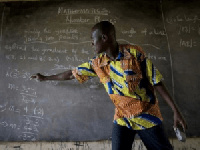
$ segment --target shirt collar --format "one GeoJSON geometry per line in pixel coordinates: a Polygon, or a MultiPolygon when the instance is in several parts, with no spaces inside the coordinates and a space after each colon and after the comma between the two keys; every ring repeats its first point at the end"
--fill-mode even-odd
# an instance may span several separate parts
{"type": "MultiPolygon", "coordinates": [[[[131,55],[129,51],[130,51],[128,46],[130,45],[119,45],[119,52],[117,58],[116,56],[116,61],[119,61],[123,59],[130,59],[131,57],[131,55]]],[[[113,60],[109,60],[111,59],[105,54],[107,53],[103,53],[101,58],[100,59],[100,67],[102,67],[107,65],[113,60]]]]}
{"type": "Polygon", "coordinates": [[[107,53],[103,53],[102,56],[103,57],[98,58],[100,62],[99,66],[102,67],[108,65],[110,63],[110,59],[109,58],[106,54],[107,53]]]}
{"type": "MultiPolygon", "coordinates": [[[[106,66],[106,65],[110,64],[111,60],[112,61],[106,54],[105,52],[102,57],[98,59],[100,59],[100,67],[106,66]]],[[[124,55],[120,50],[116,59],[116,61],[121,61],[119,60],[123,59],[124,55]]]]}

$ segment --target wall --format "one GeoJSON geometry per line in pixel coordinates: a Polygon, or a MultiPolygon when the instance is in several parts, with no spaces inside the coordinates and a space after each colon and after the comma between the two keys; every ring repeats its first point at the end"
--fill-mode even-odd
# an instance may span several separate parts
{"type": "MultiPolygon", "coordinates": [[[[98,141],[96,142],[12,142],[1,142],[0,145],[0,149],[3,150],[111,150],[111,142],[109,141],[98,141]]],[[[186,142],[185,143],[179,142],[179,141],[175,139],[171,139],[170,141],[172,144],[174,148],[174,150],[199,150],[200,148],[200,139],[198,138],[188,138],[186,142]]],[[[140,140],[136,140],[134,144],[133,145],[133,149],[131,150],[146,150],[145,146],[143,144],[140,140]]]]}

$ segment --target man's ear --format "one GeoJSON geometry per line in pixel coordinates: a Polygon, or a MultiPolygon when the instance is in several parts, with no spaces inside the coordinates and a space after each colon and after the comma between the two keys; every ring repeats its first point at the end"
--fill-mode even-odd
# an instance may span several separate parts
{"type": "Polygon", "coordinates": [[[102,34],[102,39],[105,43],[108,39],[108,36],[104,34],[102,34]]]}

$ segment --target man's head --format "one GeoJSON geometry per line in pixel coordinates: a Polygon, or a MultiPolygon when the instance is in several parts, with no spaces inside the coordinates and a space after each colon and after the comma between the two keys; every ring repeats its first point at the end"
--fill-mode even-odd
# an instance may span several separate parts
{"type": "Polygon", "coordinates": [[[114,25],[107,21],[102,21],[93,26],[92,31],[92,44],[95,48],[95,50],[97,54],[101,53],[105,51],[110,47],[112,47],[115,42],[116,44],[116,36],[115,29],[114,25]]]}

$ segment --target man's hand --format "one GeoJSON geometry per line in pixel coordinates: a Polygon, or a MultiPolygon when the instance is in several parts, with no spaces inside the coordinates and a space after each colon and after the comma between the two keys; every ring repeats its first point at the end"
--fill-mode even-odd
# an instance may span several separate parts
{"type": "Polygon", "coordinates": [[[179,111],[175,111],[174,114],[174,128],[176,128],[181,125],[184,131],[187,129],[187,125],[186,122],[183,117],[179,111]]]}
{"type": "Polygon", "coordinates": [[[39,82],[44,81],[45,81],[45,77],[47,76],[42,75],[39,73],[36,74],[31,76],[31,77],[29,78],[34,79],[39,82]]]}

